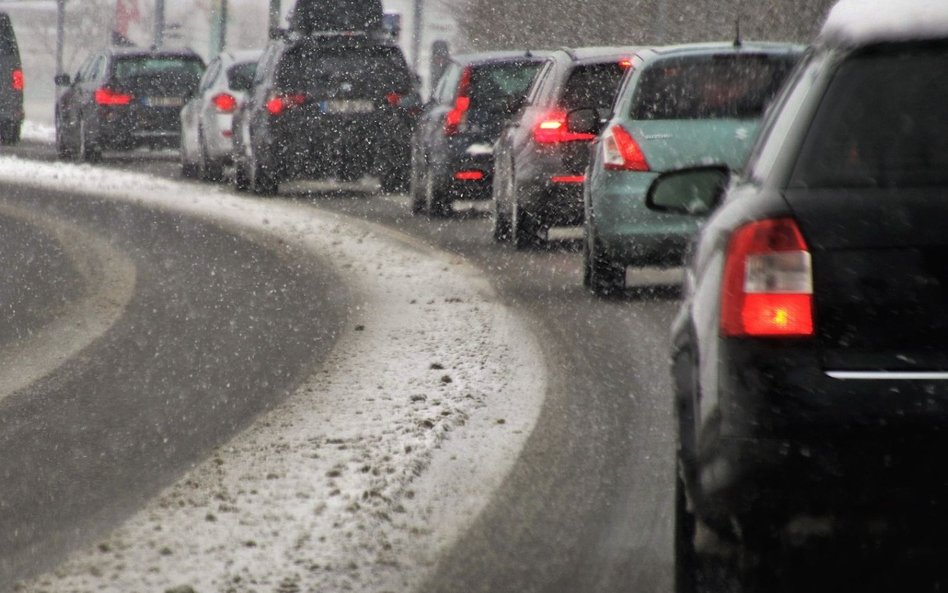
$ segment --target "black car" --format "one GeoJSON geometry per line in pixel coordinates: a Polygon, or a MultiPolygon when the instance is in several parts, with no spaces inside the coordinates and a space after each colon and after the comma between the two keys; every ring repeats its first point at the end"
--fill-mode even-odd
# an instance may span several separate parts
{"type": "Polygon", "coordinates": [[[417,88],[417,78],[409,68],[399,47],[390,41],[383,42],[361,35],[315,35],[303,37],[292,35],[272,41],[260,61],[250,98],[239,110],[235,120],[235,158],[237,187],[264,194],[276,193],[279,183],[292,180],[333,178],[345,181],[355,180],[369,174],[378,176],[385,191],[406,191],[410,175],[410,141],[421,104],[417,88]]]}
{"type": "Polygon", "coordinates": [[[56,142],[59,155],[63,158],[72,156],[80,160],[95,160],[105,151],[121,151],[139,148],[178,148],[180,140],[180,111],[190,97],[195,93],[204,70],[204,63],[197,54],[186,50],[148,50],[111,47],[92,54],[80,67],[73,80],[67,75],[57,76],[57,84],[64,89],[56,105],[56,142]]]}
{"type": "Polygon", "coordinates": [[[24,115],[23,95],[24,87],[24,75],[21,64],[17,40],[9,16],[5,13],[0,13],[0,143],[8,145],[16,144],[20,139],[20,133],[24,115]]]}
{"type": "Polygon", "coordinates": [[[932,74],[948,70],[948,20],[887,28],[888,19],[849,25],[842,10],[832,12],[818,43],[810,50],[762,124],[761,134],[741,174],[710,166],[664,174],[652,185],[646,202],[652,209],[697,214],[716,208],[692,248],[684,288],[685,300],[673,328],[673,371],[678,427],[676,538],[678,591],[693,591],[722,565],[708,542],[736,542],[742,567],[764,567],[755,578],[770,579],[787,558],[786,543],[829,538],[852,550],[892,543],[902,559],[904,550],[944,549],[944,531],[948,515],[948,471],[940,456],[948,444],[948,235],[945,231],[948,185],[948,79],[932,74]]]}
{"type": "Polygon", "coordinates": [[[605,117],[609,112],[619,85],[630,63],[630,58],[635,49],[631,47],[562,49],[552,53],[543,66],[528,94],[526,104],[514,122],[502,132],[495,149],[495,173],[493,187],[493,234],[496,241],[512,241],[518,249],[528,248],[541,241],[551,226],[579,225],[583,222],[583,184],[589,156],[589,143],[595,139],[594,134],[572,132],[567,121],[569,112],[581,109],[596,109],[605,117]]]}
{"type": "Polygon", "coordinates": [[[457,56],[450,61],[433,92],[432,97],[420,119],[413,139],[412,156],[412,211],[436,216],[449,213],[453,201],[458,199],[477,200],[491,198],[493,175],[493,146],[505,124],[522,107],[526,93],[548,54],[526,52],[494,52],[457,56]]]}

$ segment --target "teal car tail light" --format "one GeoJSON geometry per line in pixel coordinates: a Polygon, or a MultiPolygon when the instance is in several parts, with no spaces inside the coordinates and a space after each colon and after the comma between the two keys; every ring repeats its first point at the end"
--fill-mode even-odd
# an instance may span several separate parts
{"type": "Polygon", "coordinates": [[[812,337],[815,332],[813,309],[813,288],[811,255],[797,223],[789,217],[751,222],[737,229],[730,238],[726,256],[721,303],[721,334],[728,337],[812,337]]]}
{"type": "Polygon", "coordinates": [[[649,172],[651,168],[639,144],[629,132],[620,124],[615,124],[604,133],[602,138],[603,162],[605,168],[609,170],[649,172]]]}

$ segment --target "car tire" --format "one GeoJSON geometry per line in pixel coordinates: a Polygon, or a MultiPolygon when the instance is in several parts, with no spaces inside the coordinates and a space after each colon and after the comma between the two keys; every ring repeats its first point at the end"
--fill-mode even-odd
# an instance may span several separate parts
{"type": "Polygon", "coordinates": [[[413,215],[421,215],[425,213],[426,207],[426,187],[421,170],[421,166],[417,165],[413,167],[409,192],[410,198],[410,210],[413,215]]]}
{"type": "Polygon", "coordinates": [[[234,187],[239,192],[246,192],[250,190],[250,179],[245,164],[240,159],[235,163],[234,182],[234,187]]]}
{"type": "Polygon", "coordinates": [[[95,163],[101,160],[101,150],[91,144],[84,119],[80,119],[77,141],[77,147],[75,151],[75,157],[78,162],[85,163],[95,163]]]}
{"type": "Polygon", "coordinates": [[[524,208],[514,199],[510,233],[512,242],[516,250],[525,250],[534,248],[540,245],[541,239],[539,234],[541,230],[535,216],[524,208]]]}
{"type": "Polygon", "coordinates": [[[57,157],[61,160],[73,159],[73,152],[68,143],[65,137],[62,121],[56,121],[55,140],[57,155],[57,157]]]}
{"type": "Polygon", "coordinates": [[[252,193],[263,196],[271,196],[278,193],[278,183],[264,165],[252,156],[249,165],[249,188],[252,193]]]}
{"type": "Polygon", "coordinates": [[[723,549],[709,552],[699,552],[696,548],[696,536],[700,521],[688,506],[687,496],[680,472],[676,477],[675,489],[674,538],[674,593],[743,593],[748,584],[739,565],[739,554],[729,554],[723,549]]]}
{"type": "Polygon", "coordinates": [[[626,273],[625,266],[611,260],[592,231],[587,226],[586,237],[583,244],[584,266],[584,285],[596,295],[602,297],[613,296],[622,292],[626,285],[626,273]]]}
{"type": "Polygon", "coordinates": [[[512,227],[510,217],[505,213],[501,212],[499,205],[496,199],[493,200],[492,217],[492,233],[494,241],[498,243],[506,243],[510,242],[512,233],[512,227]]]}
{"type": "Polygon", "coordinates": [[[0,144],[6,146],[10,146],[18,144],[21,138],[21,123],[16,121],[7,121],[0,124],[0,144]]]}
{"type": "Polygon", "coordinates": [[[425,191],[425,196],[426,212],[430,217],[439,218],[448,217],[451,213],[451,205],[444,192],[435,187],[434,176],[430,170],[426,174],[425,191]]]}
{"type": "Polygon", "coordinates": [[[222,163],[209,157],[207,151],[205,137],[202,129],[198,134],[199,161],[199,175],[202,181],[213,183],[219,183],[223,181],[224,173],[224,167],[222,163]]]}

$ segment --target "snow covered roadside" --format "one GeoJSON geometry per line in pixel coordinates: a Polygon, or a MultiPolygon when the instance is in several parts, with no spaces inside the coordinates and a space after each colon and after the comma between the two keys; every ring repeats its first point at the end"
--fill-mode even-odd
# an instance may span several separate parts
{"type": "Polygon", "coordinates": [[[21,138],[24,140],[51,145],[55,143],[55,128],[51,125],[27,119],[23,123],[21,130],[21,138]]]}
{"type": "Polygon", "coordinates": [[[351,283],[352,293],[360,297],[351,313],[351,330],[341,338],[327,361],[291,398],[181,478],[117,530],[88,549],[79,551],[55,571],[20,586],[21,591],[65,592],[70,591],[158,592],[176,588],[200,592],[301,591],[407,592],[425,578],[439,555],[478,513],[505,476],[535,422],[543,400],[546,381],[541,353],[531,333],[502,305],[480,273],[459,258],[444,254],[391,230],[288,201],[248,199],[215,188],[87,167],[0,158],[0,180],[125,200],[206,218],[278,250],[281,240],[328,257],[351,283]]]}

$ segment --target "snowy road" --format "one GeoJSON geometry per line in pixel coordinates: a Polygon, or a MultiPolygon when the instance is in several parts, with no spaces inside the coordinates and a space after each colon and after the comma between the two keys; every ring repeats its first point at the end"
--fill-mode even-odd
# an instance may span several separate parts
{"type": "MultiPolygon", "coordinates": [[[[673,436],[666,361],[668,328],[677,305],[673,276],[653,273],[637,279],[644,284],[660,284],[658,288],[631,288],[623,298],[603,302],[590,296],[579,286],[580,260],[576,245],[565,241],[534,253],[514,253],[490,243],[487,220],[480,212],[465,212],[448,220],[431,223],[410,217],[405,200],[336,190],[323,193],[299,189],[276,202],[299,208],[344,213],[393,229],[458,256],[481,271],[494,286],[502,303],[519,314],[538,339],[548,366],[546,399],[535,426],[507,477],[472,524],[444,553],[420,589],[426,591],[534,591],[559,592],[668,591],[671,583],[670,544],[673,436]]],[[[138,162],[124,158],[105,163],[105,167],[144,170],[159,176],[177,179],[177,166],[168,158],[138,162]]],[[[17,152],[41,159],[52,159],[47,148],[27,146],[17,152]]]]}

